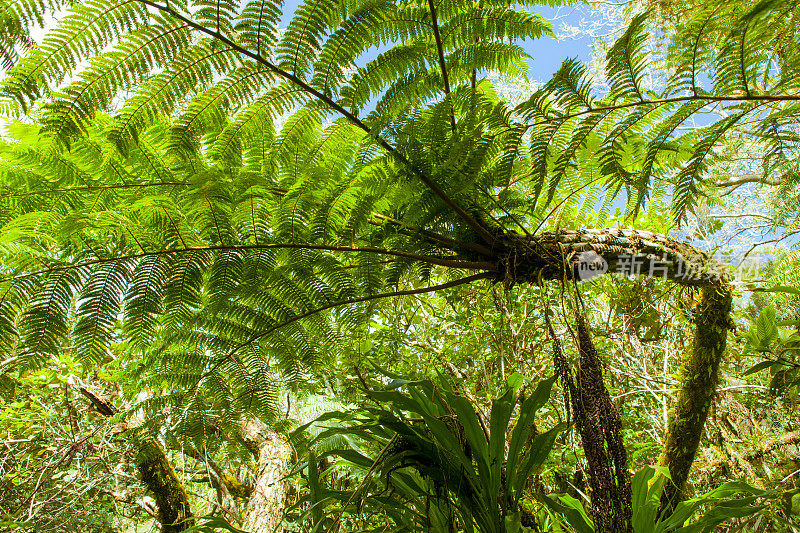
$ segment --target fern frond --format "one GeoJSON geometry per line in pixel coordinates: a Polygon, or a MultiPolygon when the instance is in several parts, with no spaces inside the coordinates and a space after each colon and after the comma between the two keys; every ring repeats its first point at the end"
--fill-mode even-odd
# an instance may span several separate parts
{"type": "Polygon", "coordinates": [[[30,302],[20,321],[20,327],[23,346],[23,356],[24,366],[36,368],[50,357],[57,355],[66,339],[69,330],[68,317],[74,293],[80,285],[85,273],[77,269],[61,270],[44,279],[31,298],[30,302]]]}
{"type": "Polygon", "coordinates": [[[457,50],[463,46],[474,44],[477,36],[484,41],[502,40],[506,39],[510,41],[530,39],[536,39],[546,35],[554,36],[549,24],[541,15],[527,12],[514,10],[504,6],[494,6],[482,5],[469,8],[458,12],[441,27],[442,41],[449,50],[457,50]]]}
{"type": "Polygon", "coordinates": [[[66,142],[85,132],[98,111],[110,111],[114,100],[121,91],[132,87],[143,80],[159,65],[174,60],[189,44],[189,28],[184,24],[157,17],[151,24],[131,31],[109,52],[92,59],[87,67],[78,74],[78,79],[54,94],[51,101],[44,104],[42,111],[43,131],[61,141],[66,142]]]}
{"type": "Polygon", "coordinates": [[[123,107],[115,114],[114,123],[110,130],[110,138],[122,153],[126,153],[135,142],[141,132],[153,124],[161,115],[169,115],[186,96],[210,85],[217,73],[228,71],[237,66],[238,56],[233,49],[226,47],[213,47],[207,43],[202,43],[184,50],[180,58],[172,64],[171,68],[150,78],[130,97],[126,101],[123,107]]]}
{"type": "Polygon", "coordinates": [[[607,64],[606,68],[607,78],[610,88],[608,99],[613,102],[619,100],[644,99],[644,89],[641,79],[648,65],[645,47],[647,39],[646,29],[647,13],[643,13],[634,17],[631,23],[621,38],[617,40],[607,54],[607,64]]]}
{"type": "Polygon", "coordinates": [[[141,346],[147,346],[151,344],[158,320],[158,315],[162,310],[162,301],[164,288],[167,283],[170,265],[158,255],[142,258],[133,270],[128,291],[125,297],[125,303],[123,328],[126,334],[137,344],[141,346]]]}
{"type": "Polygon", "coordinates": [[[707,170],[710,164],[709,158],[715,145],[730,128],[736,125],[739,120],[753,110],[751,106],[747,106],[744,110],[734,114],[703,130],[702,135],[694,145],[693,152],[688,162],[675,177],[675,190],[673,198],[673,209],[674,217],[679,223],[686,220],[687,212],[691,211],[695,204],[698,194],[698,186],[707,170]]]}
{"type": "Polygon", "coordinates": [[[67,16],[48,35],[42,45],[34,49],[9,71],[0,88],[0,93],[13,98],[26,107],[42,95],[47,94],[54,84],[59,83],[86,59],[96,54],[120,35],[123,35],[140,25],[146,25],[148,20],[147,10],[144,5],[134,0],[120,0],[110,3],[97,0],[88,0],[72,8],[67,16]]]}
{"type": "Polygon", "coordinates": [[[283,116],[306,100],[306,96],[302,90],[287,83],[273,88],[237,114],[231,123],[227,125],[215,139],[209,149],[209,155],[212,160],[235,166],[241,163],[243,145],[243,141],[257,137],[264,137],[267,141],[271,140],[274,130],[275,120],[279,117],[283,116]]]}
{"type": "Polygon", "coordinates": [[[192,316],[200,307],[202,294],[203,276],[209,264],[211,256],[208,252],[193,252],[182,253],[172,261],[169,267],[169,274],[163,289],[163,300],[165,323],[166,327],[178,328],[183,324],[191,321],[192,316]]]}
{"type": "Polygon", "coordinates": [[[346,20],[342,23],[338,30],[332,34],[321,49],[314,66],[314,76],[310,84],[325,93],[335,95],[350,70],[355,67],[357,59],[369,49],[375,46],[379,47],[392,42],[402,42],[412,38],[415,34],[427,31],[429,25],[421,19],[417,9],[411,6],[401,7],[385,0],[379,0],[365,3],[346,20]]]}
{"type": "Polygon", "coordinates": [[[338,25],[350,2],[346,0],[329,1],[325,0],[305,0],[298,8],[286,29],[276,49],[278,62],[278,66],[285,69],[302,79],[307,77],[314,58],[322,47],[323,40],[328,33],[338,25]]]}
{"type": "Polygon", "coordinates": [[[249,50],[253,50],[257,55],[266,57],[270,55],[271,50],[278,42],[278,22],[282,13],[283,1],[263,0],[250,0],[245,5],[234,24],[234,30],[237,35],[237,41],[249,50]]]}
{"type": "Polygon", "coordinates": [[[120,310],[121,300],[128,282],[129,270],[128,265],[124,262],[109,262],[100,265],[88,275],[86,284],[80,289],[80,299],[76,311],[77,321],[74,327],[73,334],[77,354],[79,358],[97,362],[102,361],[107,353],[106,349],[110,342],[113,328],[120,310]]]}
{"type": "Polygon", "coordinates": [[[194,0],[192,3],[192,14],[194,19],[200,24],[222,35],[231,35],[233,28],[233,24],[237,17],[239,7],[239,3],[233,0],[194,0]]]}

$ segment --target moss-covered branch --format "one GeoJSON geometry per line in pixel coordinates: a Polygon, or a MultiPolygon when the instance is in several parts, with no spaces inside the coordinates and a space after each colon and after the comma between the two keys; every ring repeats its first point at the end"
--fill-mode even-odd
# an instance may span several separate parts
{"type": "MultiPolygon", "coordinates": [[[[164,450],[158,442],[151,437],[134,437],[135,457],[135,464],[142,482],[153,495],[156,502],[157,513],[162,533],[179,533],[191,527],[194,523],[187,494],[180,480],[177,476],[164,450]]],[[[90,401],[100,414],[110,417],[117,413],[118,409],[109,401],[99,397],[85,387],[80,387],[79,391],[90,401]]]]}
{"type": "Polygon", "coordinates": [[[142,481],[155,498],[162,533],[179,533],[186,530],[194,524],[187,494],[168,459],[164,450],[153,438],[137,439],[137,451],[135,463],[142,481]]]}

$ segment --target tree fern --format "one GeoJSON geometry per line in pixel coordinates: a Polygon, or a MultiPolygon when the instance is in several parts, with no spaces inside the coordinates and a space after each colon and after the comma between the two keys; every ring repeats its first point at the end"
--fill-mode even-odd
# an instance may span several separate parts
{"type": "Polygon", "coordinates": [[[68,315],[72,302],[73,296],[82,279],[83,272],[76,269],[66,269],[54,273],[43,280],[40,287],[36,288],[26,309],[20,320],[20,326],[27,362],[37,366],[59,351],[62,347],[69,328],[69,319],[68,315]]]}
{"type": "Polygon", "coordinates": [[[641,83],[647,67],[645,46],[647,37],[645,30],[647,18],[646,13],[635,16],[623,35],[608,52],[606,72],[607,78],[610,87],[608,98],[612,103],[621,99],[626,100],[635,99],[644,100],[644,88],[641,83]]]}
{"type": "Polygon", "coordinates": [[[56,29],[49,33],[42,46],[35,48],[10,70],[2,88],[2,92],[19,100],[21,104],[25,105],[46,93],[53,84],[58,84],[75,69],[80,62],[89,57],[112,41],[118,35],[125,35],[137,25],[147,23],[147,12],[144,5],[133,0],[124,0],[109,4],[104,2],[92,1],[73,7],[56,29]]]}
{"type": "MultiPolygon", "coordinates": [[[[613,269],[623,254],[672,259],[706,256],[669,238],[630,230],[548,230],[549,212],[572,209],[605,189],[604,206],[614,203],[613,191],[629,190],[629,200],[638,207],[658,183],[669,181],[675,220],[682,221],[699,198],[718,143],[730,133],[796,129],[797,56],[754,49],[753,41],[776,37],[770,24],[785,13],[785,2],[763,2],[743,14],[738,3],[723,2],[713,15],[701,9],[671,44],[676,56],[669,83],[660,88],[647,79],[646,15],[638,16],[607,56],[608,91],[589,78],[587,69],[569,60],[550,81],[514,109],[497,95],[486,74],[524,75],[527,69],[519,40],[548,33],[540,17],[504,3],[338,1],[310,0],[302,4],[278,39],[279,4],[196,1],[166,4],[136,0],[106,4],[89,0],[75,4],[47,40],[8,71],[1,91],[37,113],[45,127],[13,125],[1,151],[5,192],[16,189],[14,199],[4,198],[0,239],[4,298],[0,312],[6,345],[18,345],[22,363],[36,365],[58,350],[75,349],[89,361],[104,357],[121,309],[126,349],[159,370],[145,377],[174,407],[211,409],[202,396],[219,386],[216,402],[268,406],[275,400],[269,374],[297,385],[324,362],[335,344],[359,327],[377,301],[394,296],[422,294],[487,279],[507,285],[575,278],[574,257],[587,249],[603,254],[613,269]],[[710,109],[725,115],[697,131],[682,134],[680,128],[696,114],[710,109]],[[738,19],[729,43],[703,36],[719,30],[725,17],[738,19]],[[373,44],[381,46],[375,60],[364,59],[373,44]]],[[[673,265],[667,276],[678,283],[724,290],[724,279],[692,281],[680,278],[673,265]]],[[[789,148],[772,143],[769,161],[784,161],[789,148]]],[[[766,166],[787,173],[787,164],[766,166]]]]}

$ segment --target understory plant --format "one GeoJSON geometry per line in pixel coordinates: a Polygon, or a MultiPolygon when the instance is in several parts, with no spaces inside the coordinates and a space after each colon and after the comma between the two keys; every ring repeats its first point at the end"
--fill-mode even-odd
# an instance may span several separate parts
{"type": "MultiPolygon", "coordinates": [[[[526,396],[522,376],[515,374],[509,377],[507,390],[492,402],[488,421],[465,396],[456,392],[443,380],[436,383],[430,380],[410,381],[396,376],[384,387],[366,392],[372,403],[355,412],[334,411],[319,418],[312,424],[324,424],[329,421],[346,422],[319,434],[312,444],[334,435],[345,436],[352,445],[312,456],[299,468],[307,468],[311,490],[292,510],[309,523],[314,531],[333,531],[346,525],[367,527],[375,521],[389,520],[399,531],[475,531],[483,533],[501,533],[516,531],[534,518],[520,506],[520,499],[547,459],[557,436],[564,431],[566,424],[556,423],[546,430],[537,425],[537,415],[549,398],[554,378],[542,381],[526,396]],[[358,482],[343,490],[330,484],[345,465],[358,471],[358,482]],[[318,471],[317,462],[324,459],[329,466],[324,471],[318,471]]],[[[305,430],[305,426],[297,430],[296,435],[305,430]]]]}

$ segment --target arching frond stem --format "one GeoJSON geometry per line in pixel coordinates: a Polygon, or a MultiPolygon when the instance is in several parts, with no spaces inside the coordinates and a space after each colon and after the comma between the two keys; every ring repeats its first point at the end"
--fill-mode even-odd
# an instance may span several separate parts
{"type": "Polygon", "coordinates": [[[383,148],[405,168],[415,176],[471,227],[484,242],[491,245],[495,242],[495,238],[490,232],[450,198],[432,179],[420,171],[402,154],[393,146],[380,136],[373,133],[369,127],[355,115],[347,110],[328,96],[310,86],[298,77],[278,67],[260,55],[244,48],[220,33],[203,26],[167,6],[148,0],[135,0],[168,14],[183,22],[189,26],[225,44],[235,51],[263,65],[275,74],[301,88],[306,92],[322,102],[372,137],[383,148]]]}
{"type": "Polygon", "coordinates": [[[112,185],[101,185],[67,188],[61,188],[23,192],[18,192],[0,195],[0,198],[23,197],[56,193],[64,193],[99,190],[132,189],[137,188],[144,188],[164,186],[185,186],[189,184],[182,182],[152,182],[154,183],[134,184],[128,184],[128,183],[112,185]]]}
{"type": "Polygon", "coordinates": [[[603,111],[613,111],[640,106],[660,105],[664,104],[699,101],[716,102],[741,102],[746,101],[765,102],[779,102],[800,101],[800,95],[749,95],[730,96],[718,95],[689,95],[687,96],[645,100],[639,100],[622,104],[592,107],[579,112],[555,116],[549,119],[539,121],[529,124],[530,127],[549,124],[555,121],[564,121],[596,112],[603,111]]]}
{"type": "MultiPolygon", "coordinates": [[[[432,27],[437,49],[438,60],[442,76],[445,96],[449,96],[451,91],[444,53],[442,41],[439,28],[436,10],[433,0],[428,0],[429,9],[432,22],[432,27]]],[[[451,111],[450,116],[451,131],[455,132],[456,126],[454,114],[451,111]]]]}
{"type": "Polygon", "coordinates": [[[236,245],[220,245],[187,247],[175,249],[161,250],[121,256],[103,258],[70,265],[64,265],[22,274],[0,278],[1,281],[22,279],[61,271],[85,268],[104,263],[133,260],[148,257],[197,252],[262,250],[275,249],[298,249],[328,251],[332,252],[369,253],[399,257],[450,268],[487,271],[487,273],[496,273],[497,265],[492,262],[468,261],[419,255],[406,252],[370,247],[358,247],[284,243],[266,244],[236,245]]]}
{"type": "Polygon", "coordinates": [[[495,275],[490,272],[483,272],[438,285],[416,289],[389,292],[361,297],[342,300],[328,304],[293,317],[262,332],[255,335],[243,343],[235,347],[226,357],[226,359],[231,356],[239,350],[268,335],[279,329],[297,321],[333,308],[386,298],[393,297],[415,295],[438,291],[470,283],[478,280],[491,278],[495,275]]]}

